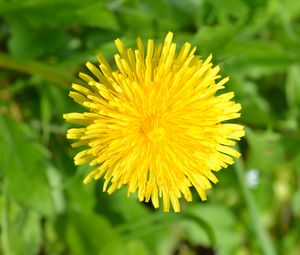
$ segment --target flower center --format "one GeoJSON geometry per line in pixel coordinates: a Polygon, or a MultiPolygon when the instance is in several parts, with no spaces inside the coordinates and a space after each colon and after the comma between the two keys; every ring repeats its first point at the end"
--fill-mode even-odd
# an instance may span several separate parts
{"type": "Polygon", "coordinates": [[[141,125],[141,129],[140,129],[144,136],[146,136],[150,141],[155,142],[159,142],[163,140],[165,136],[166,132],[165,128],[161,125],[161,118],[157,116],[149,116],[143,121],[141,125]]]}
{"type": "Polygon", "coordinates": [[[159,127],[159,128],[153,130],[147,133],[148,138],[153,142],[160,142],[165,136],[165,129],[163,127],[159,127]]]}

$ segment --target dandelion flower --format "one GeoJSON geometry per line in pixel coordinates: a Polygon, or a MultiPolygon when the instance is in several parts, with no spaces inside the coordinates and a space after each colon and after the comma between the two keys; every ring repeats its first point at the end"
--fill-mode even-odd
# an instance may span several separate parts
{"type": "Polygon", "coordinates": [[[173,34],[169,31],[163,44],[155,45],[153,40],[149,39],[145,50],[141,38],[137,38],[137,50],[127,49],[118,38],[115,43],[119,53],[114,55],[116,70],[112,69],[101,53],[97,56],[100,63],[98,67],[89,62],[85,65],[91,71],[91,75],[80,73],[80,78],[86,82],[85,86],[74,84],[69,96],[87,109],[85,113],[65,113],[64,118],[69,122],[82,125],[82,127],[68,129],[67,138],[75,140],[73,147],[83,146],[85,148],[74,157],[75,165],[86,163],[96,168],[83,180],[85,184],[103,177],[105,181],[102,189],[110,194],[123,186],[127,186],[128,194],[136,192],[139,200],[147,202],[151,200],[154,207],[158,209],[161,197],[164,211],[169,211],[171,204],[175,212],[180,212],[179,198],[183,197],[188,201],[192,200],[191,188],[194,187],[202,200],[207,200],[205,191],[218,181],[213,172],[225,168],[234,162],[232,157],[239,157],[239,153],[231,147],[244,135],[243,125],[222,122],[240,117],[241,106],[230,100],[234,97],[233,91],[216,96],[216,92],[223,88],[229,77],[220,80],[219,66],[213,67],[210,56],[204,61],[194,53],[196,48],[187,43],[176,53],[176,43],[172,43],[173,34]]]}

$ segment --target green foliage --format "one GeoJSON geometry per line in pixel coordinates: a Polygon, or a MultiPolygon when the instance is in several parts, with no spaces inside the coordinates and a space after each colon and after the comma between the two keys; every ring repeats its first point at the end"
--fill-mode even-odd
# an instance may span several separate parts
{"type": "Polygon", "coordinates": [[[70,254],[132,255],[203,254],[208,250],[213,254],[225,255],[268,254],[299,254],[300,232],[300,84],[298,76],[300,72],[300,2],[289,0],[189,0],[185,1],[175,0],[90,0],[86,1],[38,0],[0,0],[0,194],[1,230],[0,253],[5,255],[70,254]],[[240,143],[242,159],[237,162],[236,167],[216,173],[220,181],[208,194],[208,202],[201,202],[195,195],[192,203],[182,202],[183,213],[177,215],[163,213],[137,201],[135,196],[127,198],[125,189],[110,196],[101,191],[101,183],[84,186],[82,182],[83,176],[90,170],[87,166],[75,167],[73,163],[75,149],[71,149],[65,138],[65,133],[69,125],[63,122],[62,114],[80,109],[67,95],[71,82],[77,82],[77,72],[85,71],[84,62],[96,60],[96,54],[101,51],[111,64],[115,50],[113,40],[119,37],[129,46],[133,46],[137,36],[161,41],[169,30],[175,32],[175,39],[180,46],[187,40],[197,46],[197,53],[205,58],[212,52],[214,63],[220,64],[223,74],[231,77],[226,89],[235,91],[236,100],[242,104],[241,123],[247,126],[246,137],[240,143]]]}
{"type": "Polygon", "coordinates": [[[0,155],[1,153],[1,159],[0,164],[5,177],[4,188],[9,195],[20,203],[29,208],[38,212],[42,215],[49,216],[53,215],[53,207],[50,194],[49,185],[46,176],[47,151],[36,141],[37,137],[35,137],[26,124],[16,122],[5,117],[1,117],[0,121],[1,133],[0,139],[5,146],[1,146],[0,155]]]}

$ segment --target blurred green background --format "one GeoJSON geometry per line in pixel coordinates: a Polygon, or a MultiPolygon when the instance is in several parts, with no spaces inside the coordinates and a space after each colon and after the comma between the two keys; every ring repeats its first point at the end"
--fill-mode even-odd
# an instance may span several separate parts
{"type": "Polygon", "coordinates": [[[161,1],[141,0],[22,0],[0,0],[0,189],[1,231],[0,254],[11,255],[79,254],[124,255],[211,255],[249,255],[300,254],[300,78],[300,1],[284,0],[168,0],[161,1]],[[62,120],[62,113],[82,111],[68,96],[71,81],[76,81],[78,71],[87,71],[84,65],[86,61],[96,62],[96,54],[101,51],[111,63],[115,52],[114,39],[121,38],[128,46],[134,46],[136,37],[155,38],[156,42],[161,42],[168,31],[173,31],[179,46],[188,41],[197,46],[197,54],[206,57],[213,52],[213,64],[220,64],[222,74],[231,76],[226,89],[235,91],[236,101],[242,104],[242,118],[238,121],[247,126],[246,136],[239,145],[243,157],[233,166],[216,174],[220,181],[208,194],[208,202],[201,202],[195,194],[193,203],[182,202],[182,214],[163,213],[161,209],[155,210],[148,204],[138,203],[134,196],[127,199],[125,189],[110,196],[101,192],[102,181],[85,186],[81,182],[88,170],[88,166],[75,167],[72,160],[76,152],[65,138],[66,129],[71,126],[62,120]]]}

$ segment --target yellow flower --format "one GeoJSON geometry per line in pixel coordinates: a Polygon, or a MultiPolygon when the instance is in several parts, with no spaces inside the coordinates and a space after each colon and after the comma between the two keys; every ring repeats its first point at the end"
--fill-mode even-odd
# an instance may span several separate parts
{"type": "Polygon", "coordinates": [[[169,32],[163,44],[155,46],[153,40],[148,40],[146,51],[140,38],[137,39],[137,50],[127,49],[118,38],[115,42],[119,53],[114,55],[117,71],[113,70],[102,55],[98,54],[99,68],[88,62],[86,66],[94,76],[79,73],[80,78],[87,82],[86,87],[73,83],[70,96],[88,110],[83,113],[71,113],[63,115],[67,121],[81,125],[84,127],[68,129],[67,138],[76,140],[72,147],[84,146],[87,147],[74,157],[76,166],[87,162],[96,168],[84,179],[84,183],[104,177],[105,181],[103,189],[110,194],[124,185],[128,187],[128,194],[136,192],[140,201],[151,201],[155,208],[159,207],[159,197],[163,200],[164,211],[169,211],[170,202],[175,212],[180,211],[179,198],[183,195],[188,202],[192,200],[191,188],[194,186],[202,200],[206,200],[205,190],[211,188],[211,184],[218,181],[213,173],[233,163],[232,156],[239,157],[239,153],[230,147],[245,134],[242,125],[221,122],[240,117],[241,105],[230,101],[234,96],[233,92],[216,95],[217,90],[223,89],[228,77],[218,81],[219,66],[213,67],[210,56],[204,61],[194,54],[196,49],[186,42],[177,54],[176,44],[172,42],[173,33],[169,32]]]}

